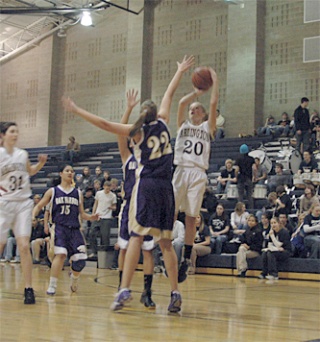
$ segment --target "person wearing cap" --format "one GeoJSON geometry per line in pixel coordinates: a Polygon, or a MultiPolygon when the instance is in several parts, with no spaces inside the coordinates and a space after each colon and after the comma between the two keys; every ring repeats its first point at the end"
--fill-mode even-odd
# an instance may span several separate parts
{"type": "Polygon", "coordinates": [[[248,208],[253,210],[253,199],[252,195],[253,191],[253,184],[252,179],[255,162],[254,158],[248,155],[249,151],[249,147],[245,144],[242,144],[239,149],[241,156],[238,157],[235,164],[236,166],[236,175],[238,180],[237,184],[239,196],[239,201],[243,203],[244,197],[245,192],[246,194],[246,198],[248,202],[248,208]]]}
{"type": "Polygon", "coordinates": [[[70,136],[69,138],[69,142],[66,147],[66,150],[64,151],[62,157],[64,162],[65,161],[70,162],[70,165],[73,166],[73,162],[79,158],[80,152],[80,145],[79,143],[75,141],[75,137],[74,136],[70,136]]]}

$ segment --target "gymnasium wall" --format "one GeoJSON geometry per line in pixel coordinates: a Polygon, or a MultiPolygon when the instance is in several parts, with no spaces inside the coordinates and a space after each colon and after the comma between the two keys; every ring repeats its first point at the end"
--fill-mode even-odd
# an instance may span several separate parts
{"type": "MultiPolygon", "coordinates": [[[[66,144],[70,135],[74,135],[80,143],[115,141],[115,136],[93,127],[70,113],[65,113],[59,101],[63,94],[71,96],[79,105],[100,116],[112,120],[119,121],[125,108],[125,91],[133,87],[142,91],[142,100],[151,97],[159,105],[164,92],[176,69],[176,61],[181,60],[184,54],[196,56],[196,65],[208,65],[214,67],[220,79],[220,94],[219,107],[226,120],[226,132],[229,137],[236,136],[240,133],[252,134],[254,128],[262,124],[270,113],[278,119],[283,111],[292,114],[303,95],[310,98],[310,109],[319,108],[319,62],[303,63],[303,38],[319,35],[319,22],[303,23],[304,0],[245,0],[237,5],[228,5],[222,1],[200,0],[172,0],[152,1],[146,0],[145,11],[138,16],[111,7],[94,22],[95,27],[84,27],[78,24],[68,29],[66,38],[60,38],[55,35],[43,41],[36,47],[1,65],[0,71],[1,81],[0,120],[16,120],[19,124],[21,133],[20,145],[26,147],[66,144]]],[[[175,115],[179,99],[191,90],[190,71],[183,79],[174,99],[170,124],[172,135],[176,134],[175,115]]],[[[137,11],[144,5],[143,0],[130,1],[137,11]]],[[[209,103],[209,93],[200,98],[207,108],[209,103]]],[[[133,120],[138,116],[137,107],[132,116],[133,120]]],[[[114,1],[124,6],[126,0],[114,1]]]]}

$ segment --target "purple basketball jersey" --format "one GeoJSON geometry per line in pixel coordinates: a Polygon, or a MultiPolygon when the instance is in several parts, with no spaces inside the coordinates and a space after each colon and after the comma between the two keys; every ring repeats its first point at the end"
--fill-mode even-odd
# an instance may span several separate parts
{"type": "Polygon", "coordinates": [[[134,154],[138,163],[139,174],[140,178],[147,177],[167,179],[171,181],[172,173],[173,154],[170,142],[170,134],[167,125],[162,119],[158,120],[142,126],[143,131],[142,142],[137,143],[134,147],[134,154]]]}
{"type": "Polygon", "coordinates": [[[124,187],[123,185],[124,193],[124,199],[128,200],[131,198],[132,190],[135,184],[136,176],[135,177],[135,172],[137,168],[137,162],[133,154],[127,161],[123,167],[123,171],[124,187]]]}
{"type": "Polygon", "coordinates": [[[80,228],[79,215],[79,191],[74,188],[71,192],[67,193],[59,186],[53,188],[54,193],[52,201],[52,207],[51,212],[52,222],[60,225],[69,227],[74,228],[80,228]]]}

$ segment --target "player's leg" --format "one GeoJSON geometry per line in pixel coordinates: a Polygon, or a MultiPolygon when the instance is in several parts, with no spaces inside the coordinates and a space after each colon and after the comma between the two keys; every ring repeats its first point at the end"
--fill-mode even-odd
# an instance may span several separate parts
{"type": "Polygon", "coordinates": [[[53,295],[56,293],[56,289],[59,276],[63,267],[65,259],[66,259],[67,253],[62,253],[64,254],[55,254],[55,255],[52,262],[50,276],[50,280],[47,292],[48,295],[53,295]]]}
{"type": "Polygon", "coordinates": [[[178,290],[178,272],[177,257],[175,252],[173,248],[171,240],[167,239],[163,239],[158,242],[162,251],[165,265],[168,276],[170,282],[171,290],[171,301],[168,308],[169,312],[179,312],[181,309],[181,305],[182,301],[181,296],[178,290]]]}
{"type": "Polygon", "coordinates": [[[154,264],[154,260],[152,250],[143,250],[143,259],[144,281],[144,290],[141,296],[140,302],[144,304],[146,308],[150,308],[152,309],[156,307],[156,305],[153,301],[151,297],[152,295],[152,284],[153,278],[154,264]]]}
{"type": "Polygon", "coordinates": [[[125,302],[129,301],[131,298],[131,294],[129,288],[137,265],[139,260],[141,247],[143,240],[143,236],[131,236],[126,254],[123,271],[121,284],[120,289],[114,301],[111,306],[111,309],[115,311],[123,308],[125,302]]]}
{"type": "Polygon", "coordinates": [[[32,287],[32,259],[30,249],[30,240],[32,225],[32,216],[33,200],[27,200],[25,201],[15,203],[15,217],[12,229],[14,234],[16,238],[17,245],[20,253],[21,265],[24,277],[25,283],[25,297],[24,304],[35,304],[35,299],[32,287]]]}

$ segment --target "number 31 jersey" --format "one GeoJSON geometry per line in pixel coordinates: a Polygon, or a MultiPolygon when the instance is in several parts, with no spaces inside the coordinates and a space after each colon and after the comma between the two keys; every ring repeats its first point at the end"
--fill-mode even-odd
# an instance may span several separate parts
{"type": "Polygon", "coordinates": [[[207,170],[209,166],[210,151],[211,139],[209,126],[207,121],[203,122],[202,124],[197,126],[192,124],[188,120],[183,123],[178,131],[177,137],[175,143],[174,165],[190,167],[198,167],[207,170]]]}
{"type": "Polygon", "coordinates": [[[32,194],[31,190],[30,185],[29,173],[27,171],[28,153],[24,150],[18,148],[14,148],[13,153],[9,154],[5,148],[0,147],[0,186],[7,191],[0,190],[0,200],[12,201],[16,201],[28,199],[32,194]]]}

